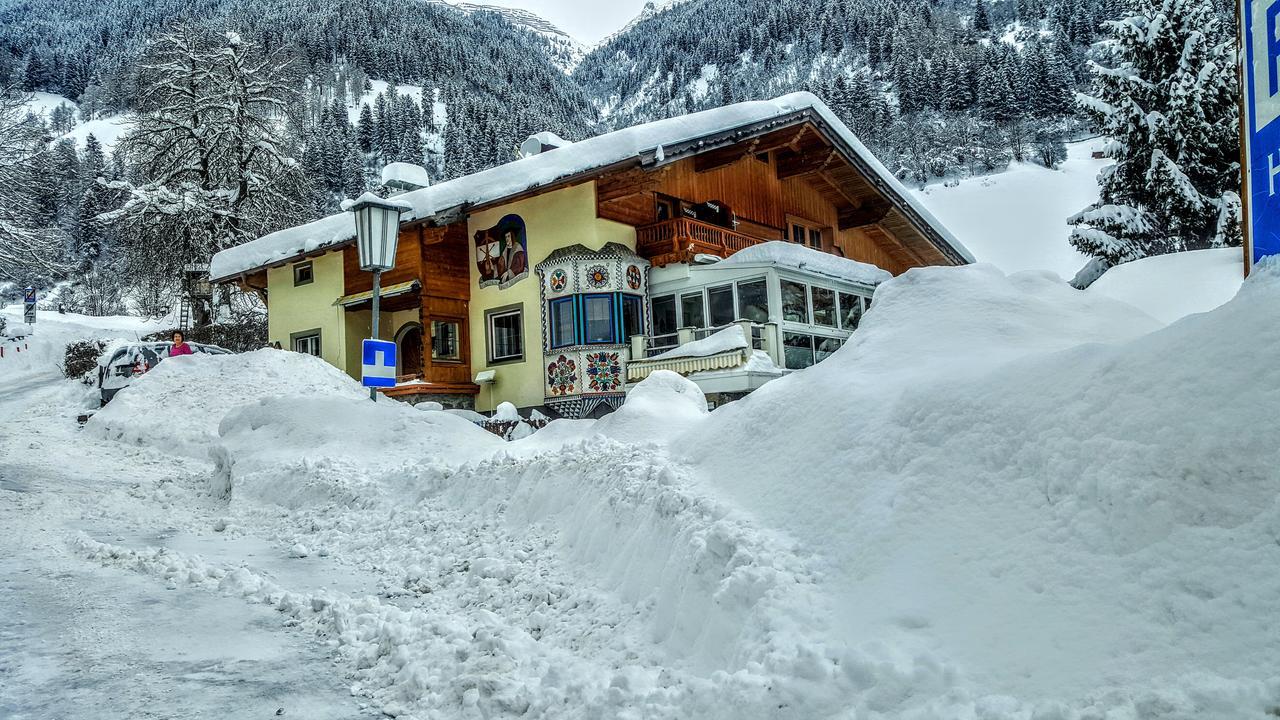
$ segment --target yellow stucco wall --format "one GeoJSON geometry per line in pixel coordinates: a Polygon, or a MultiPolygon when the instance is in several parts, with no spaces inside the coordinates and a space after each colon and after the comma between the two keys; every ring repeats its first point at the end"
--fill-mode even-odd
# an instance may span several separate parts
{"type": "Polygon", "coordinates": [[[539,280],[534,268],[554,250],[577,243],[596,251],[611,241],[635,249],[635,230],[630,226],[596,217],[595,183],[588,182],[474,214],[468,218],[468,237],[494,226],[505,215],[518,213],[525,222],[529,268],[528,276],[503,291],[496,286],[479,288],[479,269],[471,262],[470,341],[473,376],[484,369],[496,370],[496,383],[482,386],[476,401],[478,411],[491,411],[501,402],[511,402],[518,407],[541,405],[544,400],[542,333],[539,280]],[[515,304],[523,305],[524,361],[488,365],[486,311],[515,304]]]}
{"type": "Polygon", "coordinates": [[[344,286],[342,253],[338,251],[311,258],[314,282],[294,287],[292,265],[268,269],[268,333],[271,342],[279,342],[284,349],[291,349],[290,334],[317,329],[321,332],[321,357],[337,367],[347,369],[348,347],[343,309],[332,303],[343,294],[344,286]]]}

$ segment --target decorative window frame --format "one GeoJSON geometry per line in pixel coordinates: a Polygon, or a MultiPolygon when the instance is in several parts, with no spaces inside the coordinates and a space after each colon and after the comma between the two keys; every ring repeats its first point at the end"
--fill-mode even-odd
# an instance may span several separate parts
{"type": "Polygon", "coordinates": [[[526,329],[524,307],[522,302],[509,305],[485,310],[486,365],[491,366],[505,365],[524,362],[527,354],[526,329]],[[493,319],[504,316],[517,315],[520,319],[520,354],[516,356],[497,358],[494,353],[495,345],[493,319]]]}

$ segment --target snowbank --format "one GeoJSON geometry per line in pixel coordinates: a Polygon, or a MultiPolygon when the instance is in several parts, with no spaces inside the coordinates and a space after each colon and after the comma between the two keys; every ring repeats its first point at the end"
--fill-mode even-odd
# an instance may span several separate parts
{"type": "Polygon", "coordinates": [[[389,491],[412,490],[424,466],[444,467],[491,454],[506,442],[463,418],[447,412],[419,410],[408,404],[387,400],[373,403],[359,393],[337,392],[325,397],[268,397],[226,413],[218,427],[219,438],[211,453],[216,465],[213,494],[294,508],[334,502],[350,505],[372,502],[389,491]]]}
{"type": "Polygon", "coordinates": [[[85,426],[86,432],[97,437],[147,445],[178,454],[204,459],[218,436],[218,427],[224,416],[233,409],[270,396],[367,398],[358,384],[339,370],[316,357],[293,352],[264,349],[248,353],[229,355],[198,355],[169,358],[119,392],[108,405],[94,415],[85,426]]]}
{"type": "Polygon", "coordinates": [[[1243,254],[1240,248],[1224,248],[1178,253],[1145,258],[1111,268],[1089,286],[1086,292],[1113,298],[1134,305],[1167,324],[1190,314],[1204,312],[1217,308],[1235,296],[1243,282],[1243,254]]]}
{"type": "MultiPolygon", "coordinates": [[[[816,554],[833,607],[831,642],[878,657],[914,657],[937,670],[888,705],[870,706],[867,691],[854,687],[849,702],[876,717],[1249,717],[1280,703],[1280,644],[1271,619],[1280,616],[1280,574],[1256,569],[1280,567],[1280,492],[1275,481],[1280,461],[1280,366],[1241,360],[1241,352],[1260,358],[1280,354],[1280,274],[1273,269],[1247,283],[1238,297],[1219,309],[1146,334],[1157,322],[1126,305],[1034,275],[1005,276],[986,266],[950,270],[915,270],[879,288],[876,307],[848,345],[822,364],[771,383],[744,400],[718,410],[673,443],[672,454],[690,464],[711,493],[816,554]]],[[[822,664],[833,683],[847,678],[848,665],[837,651],[822,664]]]]}

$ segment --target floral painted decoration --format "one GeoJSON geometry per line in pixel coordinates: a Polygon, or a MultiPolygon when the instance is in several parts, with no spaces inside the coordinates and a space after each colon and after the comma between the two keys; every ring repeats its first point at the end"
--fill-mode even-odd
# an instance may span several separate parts
{"type": "Polygon", "coordinates": [[[629,265],[626,272],[627,281],[628,285],[632,290],[636,290],[640,288],[642,279],[642,275],[639,267],[635,265],[629,265]]]}
{"type": "Polygon", "coordinates": [[[567,273],[562,269],[555,269],[550,276],[550,287],[553,292],[561,292],[566,288],[568,280],[567,273]]]}
{"type": "Polygon", "coordinates": [[[609,280],[608,270],[602,265],[595,265],[587,269],[587,278],[588,282],[592,287],[601,288],[608,284],[609,280]]]}
{"type": "Polygon", "coordinates": [[[555,395],[565,395],[575,393],[577,380],[576,369],[576,364],[574,360],[561,354],[557,359],[547,365],[547,381],[550,394],[555,395]]]}
{"type": "Polygon", "coordinates": [[[589,390],[596,392],[613,392],[619,390],[622,385],[622,370],[618,352],[597,352],[586,354],[586,373],[588,377],[589,390]]]}

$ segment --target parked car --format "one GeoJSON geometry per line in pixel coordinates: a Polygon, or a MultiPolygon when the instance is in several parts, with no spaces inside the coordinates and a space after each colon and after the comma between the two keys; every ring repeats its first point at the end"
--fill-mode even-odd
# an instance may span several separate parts
{"type": "MultiPolygon", "coordinates": [[[[100,391],[102,406],[110,401],[116,393],[131,383],[135,378],[144,374],[168,357],[171,342],[145,342],[110,346],[98,360],[98,387],[100,391]]],[[[188,342],[195,354],[226,355],[232,352],[214,345],[188,342]]]]}

